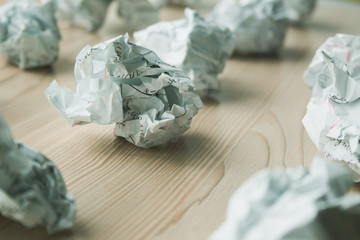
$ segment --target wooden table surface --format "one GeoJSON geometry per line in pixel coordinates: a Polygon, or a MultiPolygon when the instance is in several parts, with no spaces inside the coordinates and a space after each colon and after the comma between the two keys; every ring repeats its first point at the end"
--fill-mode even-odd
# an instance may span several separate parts
{"type": "MultiPolygon", "coordinates": [[[[194,119],[190,130],[177,142],[166,147],[149,149],[141,149],[120,138],[113,137],[113,125],[102,126],[95,124],[72,128],[49,103],[43,93],[53,79],[57,79],[60,84],[75,90],[76,84],[73,73],[74,60],[79,51],[87,44],[93,45],[129,31],[112,9],[103,28],[96,34],[61,23],[62,40],[59,60],[51,67],[24,71],[7,63],[4,58],[0,58],[0,110],[11,127],[15,139],[37,149],[49,157],[59,167],[70,191],[76,198],[78,208],[75,227],[71,230],[48,237],[43,227],[29,230],[17,223],[0,216],[0,239],[184,239],[206,239],[224,219],[228,201],[233,192],[247,179],[256,172],[267,167],[294,167],[302,165],[309,166],[317,151],[301,124],[311,94],[303,81],[302,76],[317,49],[327,38],[340,32],[360,35],[360,6],[321,1],[312,18],[302,27],[290,27],[286,36],[285,47],[278,57],[233,57],[228,60],[224,73],[220,75],[222,90],[219,102],[206,100],[204,107],[194,119]]],[[[181,8],[167,8],[161,14],[161,20],[171,20],[184,16],[181,8]]]]}

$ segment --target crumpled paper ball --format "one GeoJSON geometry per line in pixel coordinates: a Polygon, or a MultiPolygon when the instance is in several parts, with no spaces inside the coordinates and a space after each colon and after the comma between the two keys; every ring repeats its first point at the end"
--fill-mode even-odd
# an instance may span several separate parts
{"type": "Polygon", "coordinates": [[[327,160],[317,158],[313,163],[310,171],[302,167],[291,169],[264,169],[250,178],[234,193],[229,202],[225,221],[208,240],[273,240],[308,239],[315,240],[342,239],[355,240],[360,239],[360,231],[358,227],[360,219],[360,194],[347,194],[353,183],[352,174],[347,169],[327,160]]]}
{"type": "Polygon", "coordinates": [[[45,93],[49,100],[63,115],[72,125],[79,125],[94,122],[101,124],[107,124],[116,123],[114,134],[121,137],[140,147],[147,148],[175,141],[190,127],[192,119],[203,105],[199,97],[194,90],[191,80],[180,70],[164,62],[152,51],[129,42],[129,37],[125,35],[103,42],[92,47],[88,46],[83,49],[77,57],[75,67],[75,76],[78,82],[78,90],[76,94],[66,88],[60,88],[56,81],[51,84],[45,93]]]}
{"type": "Polygon", "coordinates": [[[279,52],[282,48],[288,24],[286,13],[286,9],[282,0],[244,0],[240,2],[233,0],[223,0],[217,4],[212,12],[208,15],[208,20],[214,21],[229,28],[233,33],[235,40],[235,47],[234,51],[241,54],[274,54],[279,52]]]}
{"type": "Polygon", "coordinates": [[[58,59],[59,46],[59,42],[61,38],[54,15],[56,10],[56,2],[52,1],[48,1],[40,4],[32,0],[15,0],[10,1],[0,8],[0,54],[4,55],[9,61],[23,69],[26,69],[51,65],[58,59]]]}
{"type": "Polygon", "coordinates": [[[316,6],[317,0],[283,0],[286,8],[287,17],[290,23],[300,23],[306,20],[311,14],[314,10],[316,6]]]}
{"type": "Polygon", "coordinates": [[[220,26],[213,22],[209,22],[204,19],[196,12],[190,9],[186,9],[185,12],[186,19],[184,19],[168,22],[161,22],[153,25],[143,30],[134,33],[135,42],[140,45],[148,48],[157,53],[160,58],[166,62],[182,69],[192,80],[195,88],[201,96],[211,95],[219,91],[220,87],[220,82],[216,76],[223,71],[227,59],[232,52],[234,45],[231,31],[225,27],[220,26]]]}
{"type": "Polygon", "coordinates": [[[60,20],[70,22],[72,25],[77,26],[85,27],[88,31],[95,31],[99,29],[103,24],[105,20],[107,12],[108,7],[112,0],[57,0],[58,6],[57,16],[60,20]]]}
{"type": "Polygon", "coordinates": [[[12,138],[11,133],[4,119],[0,116],[0,212],[3,216],[17,221],[30,228],[40,225],[44,225],[49,233],[53,233],[73,227],[75,218],[76,206],[74,198],[67,190],[63,179],[57,167],[47,158],[40,153],[26,146],[16,142],[12,138]]]}
{"type": "Polygon", "coordinates": [[[360,36],[355,36],[342,34],[338,34],[328,39],[317,51],[312,61],[304,75],[305,82],[312,91],[312,96],[307,107],[307,112],[303,120],[304,127],[312,140],[320,151],[324,152],[327,158],[343,162],[360,174],[360,104],[360,36]]]}
{"type": "Polygon", "coordinates": [[[147,26],[157,22],[159,18],[159,12],[164,5],[166,0],[135,0],[137,1],[131,0],[118,0],[118,15],[125,21],[126,25],[135,28],[147,26]]]}

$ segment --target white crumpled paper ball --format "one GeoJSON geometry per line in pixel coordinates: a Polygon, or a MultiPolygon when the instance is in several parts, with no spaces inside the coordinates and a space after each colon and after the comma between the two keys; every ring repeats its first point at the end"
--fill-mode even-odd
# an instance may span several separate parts
{"type": "Polygon", "coordinates": [[[6,57],[8,61],[19,66],[21,68],[26,69],[51,65],[58,59],[59,43],[61,37],[57,26],[57,22],[54,16],[56,9],[56,3],[53,1],[48,1],[42,4],[40,4],[32,0],[16,0],[10,1],[0,8],[0,53],[6,57]]]}
{"type": "Polygon", "coordinates": [[[282,48],[288,24],[286,13],[286,9],[282,0],[244,0],[240,2],[233,0],[223,0],[218,3],[208,17],[208,20],[214,21],[227,27],[232,31],[235,39],[235,47],[234,51],[241,54],[271,54],[278,53],[282,48]]]}
{"type": "Polygon", "coordinates": [[[112,0],[57,0],[58,5],[57,16],[60,20],[70,22],[72,25],[77,26],[85,27],[88,31],[95,31],[99,29],[103,24],[105,20],[107,12],[108,7],[112,0]]]}
{"type": "Polygon", "coordinates": [[[227,59],[232,52],[234,45],[231,31],[225,27],[219,25],[213,22],[209,22],[202,18],[197,12],[186,8],[185,13],[186,19],[184,19],[168,22],[160,22],[140,31],[134,33],[134,38],[136,43],[152,50],[157,53],[160,58],[166,62],[182,69],[191,79],[197,92],[202,96],[211,95],[218,92],[220,88],[220,82],[216,76],[223,71],[227,59]]]}
{"type": "Polygon", "coordinates": [[[78,90],[76,94],[66,88],[60,88],[55,80],[48,88],[45,93],[49,100],[65,117],[73,126],[93,122],[104,124],[116,123],[114,135],[123,137],[130,142],[140,147],[147,148],[175,141],[190,127],[192,119],[203,105],[199,97],[194,90],[191,80],[180,70],[164,62],[152,51],[129,42],[129,37],[125,35],[103,42],[92,47],[88,46],[83,49],[77,57],[75,68],[75,76],[78,82],[78,90]]]}
{"type": "Polygon", "coordinates": [[[355,240],[360,239],[360,232],[357,226],[360,220],[360,194],[347,194],[353,183],[352,173],[345,168],[326,160],[318,158],[313,162],[310,172],[303,167],[292,169],[264,169],[250,178],[234,193],[229,202],[225,220],[221,225],[208,240],[307,240],[315,240],[342,239],[355,240]]]}
{"type": "Polygon", "coordinates": [[[312,61],[304,75],[305,82],[312,91],[312,96],[307,107],[307,112],[303,120],[304,127],[312,140],[320,151],[324,152],[327,158],[344,162],[360,175],[360,68],[360,36],[355,36],[342,34],[338,34],[328,39],[317,51],[312,61]]]}
{"type": "Polygon", "coordinates": [[[135,0],[137,1],[131,0],[117,0],[118,4],[118,15],[123,19],[127,26],[134,28],[142,27],[150,25],[158,21],[159,17],[159,12],[164,5],[166,0],[135,0]]]}
{"type": "Polygon", "coordinates": [[[286,8],[286,13],[288,20],[292,23],[300,23],[307,19],[315,9],[317,0],[283,0],[286,8]]]}
{"type": "Polygon", "coordinates": [[[0,209],[0,213],[5,217],[12,219],[21,223],[28,228],[32,228],[40,225],[44,225],[50,234],[71,228],[74,224],[76,211],[76,204],[72,195],[67,191],[66,186],[60,172],[54,164],[46,157],[35,150],[14,141],[10,131],[5,121],[0,114],[0,209]]]}

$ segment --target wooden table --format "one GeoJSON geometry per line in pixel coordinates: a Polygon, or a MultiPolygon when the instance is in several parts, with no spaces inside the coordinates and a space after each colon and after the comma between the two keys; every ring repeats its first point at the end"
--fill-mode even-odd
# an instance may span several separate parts
{"type": "MultiPolygon", "coordinates": [[[[233,192],[247,179],[256,172],[266,167],[294,167],[302,165],[309,166],[317,151],[304,130],[301,121],[305,113],[310,93],[303,81],[302,76],[318,47],[329,37],[339,32],[360,35],[360,6],[325,2],[321,2],[311,20],[302,27],[289,27],[284,48],[279,57],[234,57],[228,60],[224,73],[220,77],[223,86],[219,102],[205,100],[205,106],[194,119],[191,128],[178,142],[162,148],[144,149],[136,147],[123,139],[114,137],[112,132],[114,127],[91,124],[80,127],[71,127],[49,103],[43,93],[53,79],[57,79],[60,84],[75,90],[76,83],[73,74],[74,61],[77,54],[86,44],[92,45],[121,34],[128,30],[112,9],[104,26],[98,33],[89,33],[84,30],[61,24],[62,40],[59,60],[53,67],[24,71],[8,64],[4,59],[0,57],[0,109],[11,128],[15,139],[37,149],[54,161],[61,171],[70,192],[76,197],[78,208],[76,223],[72,230],[51,236],[53,239],[206,239],[224,219],[228,201],[233,192]]],[[[0,239],[48,239],[46,232],[42,227],[29,230],[16,222],[0,217],[0,239]]],[[[161,15],[162,20],[174,19],[184,16],[180,8],[166,8],[161,15]]]]}

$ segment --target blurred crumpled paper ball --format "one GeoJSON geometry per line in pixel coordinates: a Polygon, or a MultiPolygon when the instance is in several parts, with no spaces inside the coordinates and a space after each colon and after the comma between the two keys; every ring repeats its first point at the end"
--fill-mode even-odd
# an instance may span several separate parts
{"type": "Polygon", "coordinates": [[[308,19],[311,14],[314,10],[316,6],[317,0],[283,0],[286,8],[286,14],[288,19],[290,23],[298,24],[303,22],[307,19],[308,19]]]}
{"type": "Polygon", "coordinates": [[[111,3],[111,0],[57,0],[58,5],[57,16],[61,21],[66,21],[75,26],[80,26],[85,28],[90,31],[95,31],[99,29],[103,24],[105,20],[109,4],[111,3]]]}
{"type": "Polygon", "coordinates": [[[220,89],[220,82],[217,77],[223,70],[227,59],[232,52],[234,45],[231,31],[225,27],[220,26],[216,23],[207,21],[200,16],[197,12],[187,8],[185,12],[186,19],[182,19],[168,22],[160,22],[150,26],[143,30],[134,33],[135,42],[140,45],[148,48],[156,52],[160,58],[169,63],[182,69],[190,78],[193,82],[195,88],[200,96],[216,96],[220,89]]]}
{"type": "Polygon", "coordinates": [[[325,159],[317,158],[313,161],[310,172],[304,167],[281,169],[265,169],[250,177],[230,198],[225,220],[208,240],[274,240],[307,239],[318,240],[339,239],[356,240],[360,239],[360,231],[358,227],[360,218],[360,193],[348,193],[350,188],[353,184],[353,176],[349,170],[325,159]]]}
{"type": "Polygon", "coordinates": [[[72,195],[67,191],[65,183],[57,167],[46,157],[35,150],[14,141],[9,128],[0,113],[0,208],[0,212],[3,216],[19,222],[29,228],[35,227],[39,225],[44,225],[49,233],[53,233],[70,228],[74,225],[76,210],[76,204],[72,195]]]}
{"type": "Polygon", "coordinates": [[[45,1],[44,3],[40,4],[32,0],[15,0],[7,3],[0,8],[0,53],[6,57],[8,61],[24,69],[46,66],[50,65],[58,59],[59,46],[59,42],[61,38],[57,25],[57,22],[55,16],[56,6],[56,2],[52,1],[45,1]]]}
{"type": "Polygon", "coordinates": [[[242,54],[276,54],[282,49],[288,25],[285,6],[282,0],[244,0],[239,2],[235,0],[222,0],[217,4],[212,12],[208,15],[208,20],[217,22],[219,25],[223,25],[229,28],[233,33],[235,41],[235,47],[234,52],[242,54]]]}

